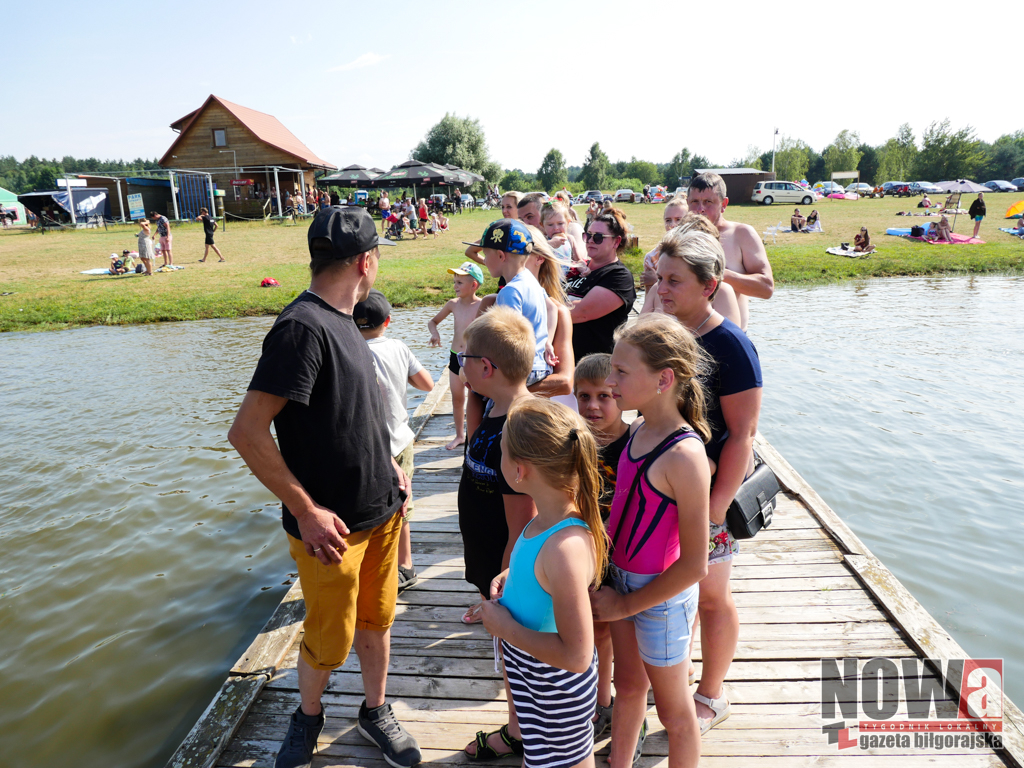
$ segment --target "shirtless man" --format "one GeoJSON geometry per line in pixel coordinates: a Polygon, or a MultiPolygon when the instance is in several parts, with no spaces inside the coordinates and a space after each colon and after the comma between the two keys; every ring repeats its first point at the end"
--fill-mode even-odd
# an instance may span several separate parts
{"type": "Polygon", "coordinates": [[[749,316],[748,297],[768,299],[774,294],[774,282],[771,269],[764,246],[755,229],[749,225],[725,220],[724,213],[729,201],[726,195],[726,186],[720,175],[711,172],[700,174],[692,179],[687,196],[689,211],[705,215],[720,231],[720,241],[726,256],[725,282],[733,287],[738,298],[743,331],[747,330],[749,316]]]}

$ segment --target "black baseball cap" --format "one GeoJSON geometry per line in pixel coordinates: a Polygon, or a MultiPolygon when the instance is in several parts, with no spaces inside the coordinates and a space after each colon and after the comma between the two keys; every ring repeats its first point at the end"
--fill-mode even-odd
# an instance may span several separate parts
{"type": "Polygon", "coordinates": [[[308,230],[307,237],[311,255],[313,254],[313,244],[315,240],[325,239],[331,243],[333,257],[340,260],[349,259],[361,253],[368,252],[378,245],[393,246],[394,242],[378,236],[376,226],[371,216],[363,208],[347,206],[329,206],[316,214],[308,230]]]}
{"type": "Polygon", "coordinates": [[[371,329],[379,327],[390,317],[392,308],[389,302],[382,292],[376,289],[371,289],[367,298],[363,301],[356,304],[353,310],[353,317],[356,324],[360,329],[371,329]]]}

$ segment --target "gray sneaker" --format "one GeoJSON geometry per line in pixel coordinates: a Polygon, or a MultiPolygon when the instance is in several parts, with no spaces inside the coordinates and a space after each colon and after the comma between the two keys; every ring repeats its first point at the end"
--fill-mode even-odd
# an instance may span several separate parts
{"type": "Polygon", "coordinates": [[[301,706],[293,714],[290,721],[289,728],[276,759],[275,768],[309,768],[317,744],[317,740],[325,725],[325,715],[322,707],[320,715],[314,716],[308,716],[301,712],[301,706]]]}
{"type": "Polygon", "coordinates": [[[408,768],[421,762],[422,757],[416,741],[402,726],[395,717],[391,707],[387,702],[375,709],[368,709],[364,700],[360,707],[357,725],[358,731],[369,741],[379,747],[386,762],[395,768],[408,768]]]}

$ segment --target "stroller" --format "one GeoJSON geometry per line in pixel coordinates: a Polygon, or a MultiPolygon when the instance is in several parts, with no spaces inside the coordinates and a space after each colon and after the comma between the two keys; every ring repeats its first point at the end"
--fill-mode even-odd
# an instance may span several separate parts
{"type": "Polygon", "coordinates": [[[401,217],[391,210],[385,219],[388,223],[386,234],[387,239],[395,241],[399,241],[403,239],[404,225],[401,217]]]}

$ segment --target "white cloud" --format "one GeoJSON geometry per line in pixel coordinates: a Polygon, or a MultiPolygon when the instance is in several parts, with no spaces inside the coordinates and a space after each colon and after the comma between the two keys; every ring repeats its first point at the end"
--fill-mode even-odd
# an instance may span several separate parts
{"type": "Polygon", "coordinates": [[[388,58],[388,55],[382,55],[374,53],[366,53],[351,62],[328,69],[327,72],[347,71],[372,66],[388,58]]]}

